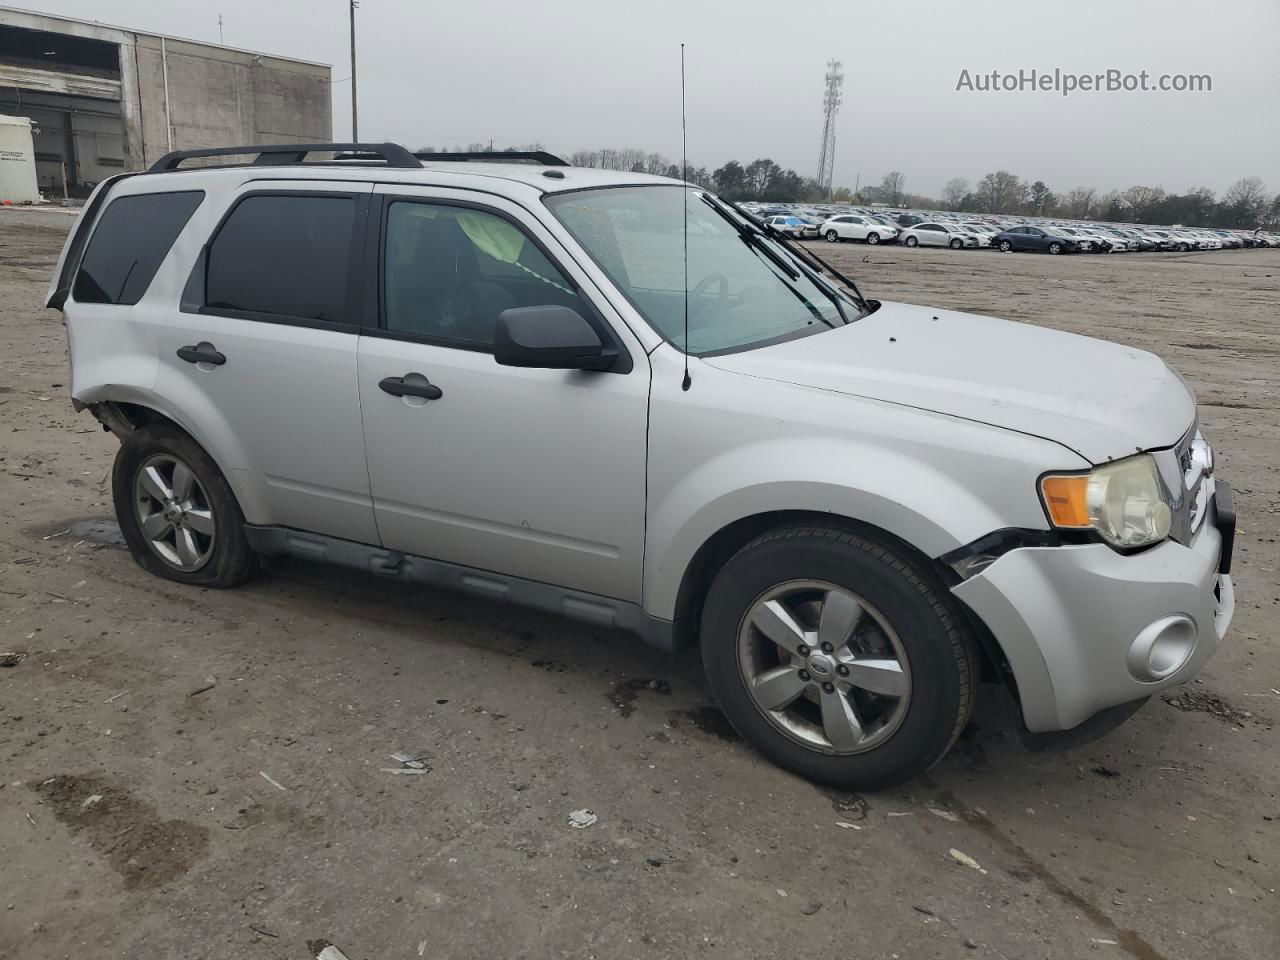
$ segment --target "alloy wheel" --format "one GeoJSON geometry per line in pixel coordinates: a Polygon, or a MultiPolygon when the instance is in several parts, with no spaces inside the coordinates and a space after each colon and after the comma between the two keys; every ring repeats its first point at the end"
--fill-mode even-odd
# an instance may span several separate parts
{"type": "Polygon", "coordinates": [[[139,527],[150,548],[164,563],[184,573],[195,572],[207,563],[213,551],[215,539],[214,517],[207,494],[194,472],[186,463],[169,454],[157,454],[144,461],[134,476],[134,500],[139,527]]]}
{"type": "Polygon", "coordinates": [[[908,711],[912,686],[906,651],[890,623],[872,606],[854,592],[825,581],[792,581],[777,585],[759,596],[749,607],[738,631],[738,662],[743,681],[755,706],[775,728],[800,745],[830,755],[855,755],[874,749],[894,735],[908,711]]]}

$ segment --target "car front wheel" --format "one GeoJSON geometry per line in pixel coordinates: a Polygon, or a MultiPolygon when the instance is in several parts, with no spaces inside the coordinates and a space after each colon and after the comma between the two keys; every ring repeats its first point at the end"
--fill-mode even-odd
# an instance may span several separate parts
{"type": "Polygon", "coordinates": [[[826,231],[826,240],[831,243],[836,243],[840,240],[838,233],[834,229],[826,231]]]}
{"type": "Polygon", "coordinates": [[[999,248],[1001,252],[1007,253],[1012,251],[1012,245],[1010,241],[1006,240],[1002,240],[999,244],[999,248]]]}
{"type": "Polygon", "coordinates": [[[874,231],[869,233],[866,239],[867,244],[878,245],[880,242],[880,235],[874,231]]]}
{"type": "Polygon", "coordinates": [[[1062,253],[1062,244],[1055,242],[1048,245],[1048,253],[1056,255],[1062,253]]]}
{"type": "Polygon", "coordinates": [[[137,429],[122,442],[113,466],[113,496],[119,527],[137,563],[150,573],[179,582],[209,587],[229,587],[244,581],[257,570],[257,556],[251,551],[244,532],[244,517],[227,482],[213,460],[190,436],[170,426],[155,423],[137,429]]]}
{"type": "Polygon", "coordinates": [[[918,245],[918,239],[914,236],[909,236],[905,239],[904,244],[909,247],[914,247],[918,245]]]}
{"type": "Polygon", "coordinates": [[[708,594],[701,623],[702,656],[712,692],[736,730],[775,763],[818,782],[848,789],[880,789],[900,784],[924,773],[946,753],[967,722],[974,701],[977,673],[973,642],[944,588],[920,562],[886,542],[846,530],[815,527],[789,527],[763,535],[739,551],[719,573],[708,594]]]}

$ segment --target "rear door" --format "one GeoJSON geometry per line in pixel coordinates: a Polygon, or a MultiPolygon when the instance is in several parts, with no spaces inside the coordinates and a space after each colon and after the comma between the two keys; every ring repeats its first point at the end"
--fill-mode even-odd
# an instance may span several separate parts
{"type": "Polygon", "coordinates": [[[178,309],[169,309],[159,329],[156,392],[178,408],[180,417],[227,473],[251,522],[276,524],[366,543],[377,543],[364,449],[356,373],[356,349],[360,328],[361,260],[371,185],[349,183],[257,181],[242,186],[232,198],[191,271],[178,309]]]}
{"type": "Polygon", "coordinates": [[[643,347],[550,232],[518,204],[495,195],[388,184],[376,189],[377,297],[369,299],[377,314],[359,347],[359,386],[375,512],[383,546],[403,552],[632,602],[640,599],[644,531],[647,422],[650,369],[643,347]],[[616,344],[626,361],[610,372],[512,368],[498,365],[491,354],[497,315],[504,309],[548,304],[573,307],[616,344]],[[431,398],[396,394],[400,381],[434,386],[431,398]]]}

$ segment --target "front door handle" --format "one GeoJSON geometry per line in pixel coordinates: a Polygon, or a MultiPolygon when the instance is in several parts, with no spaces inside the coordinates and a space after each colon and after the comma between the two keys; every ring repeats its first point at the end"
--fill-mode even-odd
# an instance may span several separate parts
{"type": "Polygon", "coordinates": [[[195,345],[184,346],[175,351],[178,357],[189,363],[205,363],[213,365],[221,365],[226,363],[226,357],[209,342],[202,341],[195,345]]]}
{"type": "Polygon", "coordinates": [[[442,397],[443,391],[437,386],[430,383],[425,376],[415,373],[410,373],[402,377],[389,377],[382,379],[379,383],[379,389],[393,396],[409,396],[421,398],[427,400],[435,400],[442,397]]]}

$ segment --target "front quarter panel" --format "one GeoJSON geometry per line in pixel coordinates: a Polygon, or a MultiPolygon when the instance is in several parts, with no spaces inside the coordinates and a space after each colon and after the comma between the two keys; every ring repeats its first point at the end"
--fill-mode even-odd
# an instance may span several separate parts
{"type": "Polygon", "coordinates": [[[1037,477],[1047,469],[1082,469],[1088,464],[1065,448],[1045,440],[921,410],[735,374],[692,359],[692,388],[681,391],[682,355],[672,347],[662,347],[653,354],[654,377],[651,407],[647,538],[643,602],[650,615],[673,619],[680,583],[698,549],[729,523],[766,513],[804,510],[865,522],[902,539],[932,558],[1005,527],[1048,528],[1036,492],[1037,477]]]}

